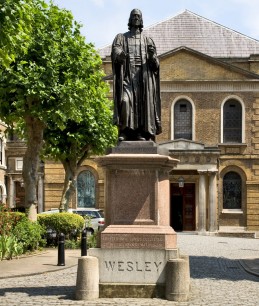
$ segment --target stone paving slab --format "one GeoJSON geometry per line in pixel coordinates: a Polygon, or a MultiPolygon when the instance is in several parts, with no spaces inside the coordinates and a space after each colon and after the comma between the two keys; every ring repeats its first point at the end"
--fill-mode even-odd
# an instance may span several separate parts
{"type": "Polygon", "coordinates": [[[78,262],[78,258],[81,256],[81,252],[79,249],[73,250],[65,250],[65,266],[57,266],[58,260],[58,251],[56,247],[51,249],[47,249],[35,255],[23,256],[19,259],[7,260],[0,261],[0,279],[3,278],[27,276],[31,275],[57,271],[74,266],[77,266],[78,262]]]}

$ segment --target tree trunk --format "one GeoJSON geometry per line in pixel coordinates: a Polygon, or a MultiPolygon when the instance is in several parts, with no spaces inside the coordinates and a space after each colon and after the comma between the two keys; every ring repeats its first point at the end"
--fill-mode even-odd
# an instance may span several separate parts
{"type": "Polygon", "coordinates": [[[76,162],[72,162],[68,160],[62,161],[62,162],[65,172],[65,177],[61,200],[60,205],[60,211],[68,211],[69,205],[69,204],[76,189],[76,176],[77,166],[76,162]]]}
{"type": "Polygon", "coordinates": [[[42,148],[43,142],[43,135],[44,127],[43,123],[39,120],[31,116],[26,116],[25,120],[28,136],[27,134],[28,139],[27,146],[23,162],[23,176],[25,191],[25,205],[28,210],[28,218],[33,221],[37,221],[37,190],[38,176],[38,172],[40,157],[40,153],[42,148]]]}

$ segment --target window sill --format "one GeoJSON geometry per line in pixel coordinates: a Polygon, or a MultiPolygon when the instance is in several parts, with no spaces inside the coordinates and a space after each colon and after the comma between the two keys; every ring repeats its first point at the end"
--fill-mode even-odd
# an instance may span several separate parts
{"type": "Polygon", "coordinates": [[[235,143],[228,142],[224,143],[218,143],[219,148],[220,146],[235,147],[247,147],[247,143],[235,143]]]}
{"type": "Polygon", "coordinates": [[[221,155],[222,154],[230,155],[243,154],[247,147],[247,144],[245,143],[219,143],[218,146],[221,151],[221,155]]]}
{"type": "Polygon", "coordinates": [[[243,211],[240,209],[223,209],[222,212],[224,214],[243,214],[243,211]]]}

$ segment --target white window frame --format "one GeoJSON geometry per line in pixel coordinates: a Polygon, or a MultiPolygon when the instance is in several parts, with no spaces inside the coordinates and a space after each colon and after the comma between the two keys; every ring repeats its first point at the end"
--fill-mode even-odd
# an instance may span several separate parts
{"type": "Polygon", "coordinates": [[[233,99],[240,103],[241,104],[242,112],[242,119],[241,134],[242,132],[241,139],[242,143],[245,143],[245,106],[243,101],[240,97],[233,95],[229,95],[231,96],[226,97],[223,101],[221,105],[221,137],[220,141],[223,145],[224,135],[224,125],[223,127],[224,119],[224,104],[228,101],[232,99],[233,99]]]}
{"type": "Polygon", "coordinates": [[[192,141],[195,141],[195,106],[192,100],[187,96],[181,95],[174,99],[171,106],[171,140],[174,140],[174,108],[176,103],[180,100],[184,99],[191,103],[192,109],[192,141]]]}
{"type": "Polygon", "coordinates": [[[16,158],[15,161],[15,170],[18,171],[22,171],[23,167],[23,159],[21,156],[20,158],[16,158]]]}

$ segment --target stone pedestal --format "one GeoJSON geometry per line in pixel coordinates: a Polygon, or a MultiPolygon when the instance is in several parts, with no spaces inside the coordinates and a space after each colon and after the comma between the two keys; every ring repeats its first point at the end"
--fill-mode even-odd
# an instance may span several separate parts
{"type": "MultiPolygon", "coordinates": [[[[99,297],[137,297],[141,298],[154,297],[166,297],[166,267],[170,260],[180,260],[179,251],[177,247],[176,234],[170,226],[170,203],[169,198],[170,194],[169,173],[179,161],[157,153],[157,146],[152,142],[121,142],[118,147],[112,149],[109,155],[98,158],[98,162],[106,171],[105,189],[106,203],[105,213],[106,227],[101,233],[100,248],[90,249],[88,255],[98,258],[100,283],[99,284],[99,297]]],[[[169,288],[170,294],[173,290],[171,284],[169,288]]],[[[170,278],[171,283],[175,280],[170,278]]]]}
{"type": "Polygon", "coordinates": [[[176,235],[174,231],[170,226],[169,199],[169,173],[176,165],[178,161],[167,156],[157,154],[157,146],[152,142],[122,142],[119,147],[114,148],[111,154],[105,156],[98,159],[99,164],[106,169],[106,215],[105,215],[107,227],[101,234],[101,248],[134,248],[167,249],[176,248],[176,235]]]}

